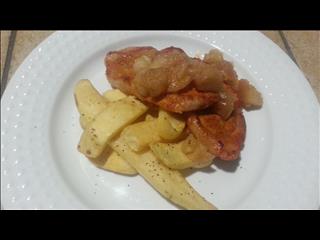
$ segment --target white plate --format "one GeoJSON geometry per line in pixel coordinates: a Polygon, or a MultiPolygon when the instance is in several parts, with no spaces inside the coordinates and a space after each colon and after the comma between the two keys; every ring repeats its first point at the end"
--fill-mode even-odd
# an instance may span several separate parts
{"type": "Polygon", "coordinates": [[[215,171],[198,171],[186,177],[203,196],[221,209],[314,209],[318,207],[319,201],[318,170],[318,117],[319,105],[307,81],[301,72],[282,50],[259,32],[197,32],[184,31],[180,32],[56,32],[38,46],[27,58],[13,76],[1,100],[1,199],[4,209],[177,209],[163,198],[139,176],[127,177],[97,169],[76,150],[81,131],[78,120],[78,116],[73,97],[73,87],[80,78],[89,78],[99,90],[103,91],[110,88],[105,76],[104,57],[108,51],[135,45],[148,45],[160,48],[171,46],[180,47],[192,56],[205,53],[213,47],[218,48],[223,51],[225,57],[233,62],[240,77],[249,79],[263,94],[264,105],[261,110],[245,113],[247,124],[247,135],[239,164],[217,164],[212,166],[215,171]]]}

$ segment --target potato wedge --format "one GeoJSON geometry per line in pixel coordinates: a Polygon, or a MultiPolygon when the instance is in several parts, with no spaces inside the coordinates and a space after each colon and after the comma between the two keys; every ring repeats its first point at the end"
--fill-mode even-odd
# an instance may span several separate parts
{"type": "Polygon", "coordinates": [[[123,131],[122,130],[121,136],[123,136],[123,139],[129,146],[133,151],[141,151],[149,147],[150,142],[151,143],[160,141],[161,139],[157,132],[157,120],[151,120],[149,121],[145,121],[136,123],[126,127],[123,131]]]}
{"type": "Polygon", "coordinates": [[[96,158],[92,158],[86,157],[97,167],[102,168],[105,164],[111,153],[115,151],[110,147],[108,145],[104,150],[101,155],[96,158]]]}
{"type": "Polygon", "coordinates": [[[192,167],[195,168],[202,168],[207,166],[211,164],[214,157],[203,145],[198,142],[191,133],[186,139],[177,143],[154,143],[150,144],[150,148],[154,155],[159,159],[167,166],[174,169],[184,169],[192,167]]]}
{"type": "Polygon", "coordinates": [[[107,104],[107,100],[102,96],[100,94],[94,87],[89,80],[87,80],[83,79],[78,82],[75,87],[74,92],[74,96],[77,107],[80,114],[80,123],[82,128],[85,129],[87,125],[91,122],[96,115],[106,108],[107,104]]]}
{"type": "Polygon", "coordinates": [[[104,169],[118,173],[128,175],[136,175],[137,173],[137,171],[128,164],[127,161],[122,158],[117,152],[113,151],[107,159],[105,163],[102,167],[104,169]]]}
{"type": "Polygon", "coordinates": [[[151,151],[146,151],[140,154],[135,152],[126,144],[124,140],[121,137],[110,142],[110,146],[124,159],[148,182],[161,194],[166,198],[178,205],[187,209],[212,210],[217,208],[207,201],[190,185],[179,171],[173,170],[167,167],[163,164],[153,155],[151,151]]]}
{"type": "Polygon", "coordinates": [[[174,169],[183,169],[192,167],[194,164],[183,152],[181,149],[181,143],[163,143],[157,142],[159,143],[154,143],[150,144],[150,148],[154,155],[160,160],[168,167],[174,169]]]}
{"type": "Polygon", "coordinates": [[[84,131],[81,137],[80,142],[78,147],[79,151],[88,157],[95,158],[99,156],[103,151],[106,146],[108,141],[116,134],[120,132],[125,126],[131,123],[144,113],[147,111],[147,107],[142,103],[133,97],[130,96],[108,104],[106,108],[99,114],[95,118],[88,126],[84,131]]]}
{"type": "Polygon", "coordinates": [[[186,139],[180,142],[181,144],[181,148],[182,152],[193,162],[192,168],[202,168],[211,165],[212,161],[214,160],[215,156],[208,151],[207,148],[196,139],[193,134],[189,134],[186,139]]]}
{"type": "MultiPolygon", "coordinates": [[[[121,99],[127,96],[118,90],[109,90],[105,95],[107,96],[106,99],[100,95],[98,91],[93,87],[89,80],[80,80],[77,84],[75,88],[75,94],[74,94],[80,115],[80,125],[84,128],[93,120],[96,115],[106,108],[108,101],[112,102],[121,99]]],[[[115,152],[107,145],[104,151],[103,156],[99,156],[98,158],[91,158],[89,159],[92,163],[98,167],[108,170],[123,174],[133,175],[138,173],[124,160],[115,152]]]]}
{"type": "Polygon", "coordinates": [[[104,98],[111,102],[119,100],[124,98],[128,96],[119,90],[117,89],[110,89],[112,90],[107,90],[103,95],[104,98]]]}
{"type": "Polygon", "coordinates": [[[149,114],[148,113],[145,117],[145,121],[151,121],[156,119],[156,118],[149,114]]]}
{"type": "Polygon", "coordinates": [[[95,166],[105,170],[111,171],[117,173],[128,175],[136,175],[137,171],[133,168],[122,158],[109,146],[106,146],[105,150],[103,152],[99,157],[95,158],[88,158],[95,166]]]}
{"type": "Polygon", "coordinates": [[[173,140],[177,138],[182,132],[185,127],[185,122],[182,120],[175,117],[171,114],[165,111],[161,110],[159,111],[158,122],[158,130],[159,134],[163,139],[168,140],[173,140]]]}

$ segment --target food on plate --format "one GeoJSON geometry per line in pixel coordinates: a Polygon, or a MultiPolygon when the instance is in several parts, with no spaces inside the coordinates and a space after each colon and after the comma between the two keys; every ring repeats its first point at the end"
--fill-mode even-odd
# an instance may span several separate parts
{"type": "Polygon", "coordinates": [[[190,58],[186,55],[182,49],[171,47],[159,51],[151,47],[135,47],[111,52],[107,54],[105,61],[107,69],[106,73],[112,86],[119,89],[127,94],[136,96],[140,99],[160,106],[165,110],[181,113],[205,108],[217,101],[217,94],[213,94],[222,86],[222,79],[216,76],[218,70],[212,71],[212,66],[198,59],[190,58]],[[201,92],[208,88],[215,91],[208,93],[201,92]],[[187,89],[187,92],[181,95],[179,92],[187,89]],[[215,84],[208,84],[211,80],[215,84]],[[176,105],[178,100],[179,106],[176,105]]]}
{"type": "Polygon", "coordinates": [[[205,146],[204,146],[190,133],[185,139],[179,142],[175,143],[169,143],[159,142],[150,144],[150,148],[156,157],[160,160],[167,166],[173,169],[184,169],[192,167],[193,168],[202,168],[210,165],[212,162],[215,156],[208,151],[205,146]]]}
{"type": "Polygon", "coordinates": [[[160,100],[157,101],[153,100],[148,100],[153,103],[154,103],[164,110],[171,112],[179,113],[188,112],[201,109],[204,109],[219,101],[219,95],[215,93],[209,92],[200,92],[193,88],[193,89],[180,93],[175,93],[169,94],[164,97],[160,100]]]}
{"type": "Polygon", "coordinates": [[[83,130],[78,149],[98,167],[117,173],[128,175],[140,175],[148,182],[163,196],[172,202],[187,209],[216,209],[216,207],[203,198],[196,190],[191,187],[180,171],[189,168],[202,168],[210,166],[216,158],[227,161],[238,160],[244,144],[246,132],[246,124],[242,109],[249,110],[260,108],[263,103],[262,97],[255,87],[245,79],[239,80],[231,62],[225,60],[222,53],[215,49],[205,54],[203,59],[190,57],[180,48],[171,47],[160,50],[150,47],[129,47],[124,49],[107,53],[105,60],[107,78],[114,89],[107,91],[101,96],[88,80],[82,80],[76,85],[75,97],[83,130]]]}
{"type": "Polygon", "coordinates": [[[168,143],[156,142],[158,143],[154,143],[150,144],[150,148],[154,155],[162,162],[168,167],[174,169],[184,169],[189,168],[193,166],[193,162],[185,155],[181,149],[181,143],[168,143]]]}
{"type": "MultiPolygon", "coordinates": [[[[107,54],[105,61],[108,79],[113,87],[121,90],[127,94],[135,96],[144,101],[153,103],[168,111],[181,113],[205,108],[219,102],[218,94],[223,90],[225,84],[237,90],[239,81],[231,63],[223,59],[222,53],[214,49],[204,56],[204,60],[188,57],[182,49],[171,47],[160,50],[157,50],[151,47],[134,47],[125,49],[118,51],[113,51],[107,54]]],[[[257,104],[261,107],[262,101],[257,104]]]]}
{"type": "Polygon", "coordinates": [[[218,157],[224,160],[234,160],[239,158],[240,151],[243,145],[245,137],[245,133],[246,127],[244,118],[242,113],[234,113],[227,121],[223,120],[218,114],[202,115],[198,116],[194,115],[188,118],[188,126],[190,130],[194,135],[203,145],[207,147],[208,151],[218,157]]]}
{"type": "Polygon", "coordinates": [[[121,90],[124,93],[128,95],[134,95],[132,91],[131,83],[134,75],[134,71],[133,67],[136,59],[144,55],[146,59],[147,58],[154,56],[157,50],[151,47],[130,47],[119,51],[112,51],[108,53],[107,60],[107,66],[106,73],[109,77],[109,81],[113,88],[121,90]]]}
{"type": "Polygon", "coordinates": [[[213,49],[208,52],[210,53],[205,54],[203,61],[206,63],[216,67],[217,68],[221,71],[223,78],[223,82],[233,87],[234,88],[236,88],[238,83],[238,77],[236,72],[235,71],[231,62],[224,60],[222,53],[218,50],[217,49],[213,49]]]}
{"type": "Polygon", "coordinates": [[[131,96],[112,102],[112,104],[108,104],[106,108],[94,118],[94,119],[87,127],[84,131],[80,139],[78,150],[82,153],[88,157],[95,158],[101,154],[105,148],[109,140],[118,133],[127,125],[131,123],[135,120],[141,115],[147,111],[147,107],[142,103],[131,96]]]}
{"type": "Polygon", "coordinates": [[[145,121],[151,121],[157,119],[154,117],[150,114],[146,114],[145,119],[145,121]]]}
{"type": "Polygon", "coordinates": [[[105,99],[111,102],[116,101],[122,99],[126,97],[126,95],[119,90],[117,89],[111,89],[113,90],[109,90],[104,93],[103,96],[105,99]]]}
{"type": "Polygon", "coordinates": [[[240,100],[242,105],[245,109],[258,108],[262,106],[262,99],[261,94],[257,91],[255,87],[250,84],[248,80],[242,79],[239,82],[238,92],[240,100]]]}
{"type": "Polygon", "coordinates": [[[210,153],[208,149],[196,138],[194,136],[191,132],[182,142],[181,140],[181,148],[183,152],[193,163],[192,167],[195,168],[203,168],[208,166],[211,164],[215,157],[216,156],[211,153],[210,153]]]}
{"type": "Polygon", "coordinates": [[[86,157],[97,167],[106,170],[125,175],[136,175],[137,171],[128,164],[127,161],[120,157],[120,155],[115,152],[111,147],[107,146],[103,152],[96,158],[92,158],[86,157]]]}
{"type": "Polygon", "coordinates": [[[130,165],[135,168],[140,175],[156,189],[159,193],[172,202],[178,205],[187,209],[200,209],[204,210],[217,209],[213,205],[204,199],[186,180],[180,172],[169,168],[163,164],[154,156],[150,150],[139,153],[132,151],[130,147],[125,143],[121,137],[110,143],[112,147],[123,159],[127,160],[130,165]]]}
{"type": "Polygon", "coordinates": [[[99,94],[99,92],[94,88],[89,80],[81,80],[76,84],[74,94],[76,105],[80,114],[80,123],[82,128],[85,129],[87,125],[91,122],[96,115],[106,108],[107,104],[107,102],[105,98],[99,94]]]}
{"type": "Polygon", "coordinates": [[[186,125],[184,120],[180,118],[180,119],[176,116],[174,116],[166,111],[160,110],[159,109],[159,113],[157,121],[157,130],[159,135],[162,139],[169,140],[173,140],[179,137],[186,125]]]}
{"type": "Polygon", "coordinates": [[[234,160],[239,158],[245,137],[245,121],[241,112],[243,108],[247,109],[260,108],[262,104],[261,94],[246,80],[239,80],[231,62],[225,60],[221,52],[217,50],[212,50],[204,56],[203,60],[190,57],[181,49],[173,47],[157,50],[151,47],[133,47],[111,52],[106,55],[105,62],[107,69],[107,76],[112,86],[135,96],[146,103],[150,103],[166,111],[181,114],[188,117],[188,129],[205,145],[209,148],[211,153],[223,160],[234,160]],[[215,126],[211,127],[206,124],[209,120],[215,126]]]}
{"type": "Polygon", "coordinates": [[[220,115],[224,120],[227,120],[230,116],[234,110],[241,108],[239,97],[237,93],[230,85],[224,84],[224,85],[219,95],[220,95],[220,100],[216,103],[211,106],[211,111],[216,114],[220,115]]]}
{"type": "Polygon", "coordinates": [[[126,175],[136,175],[137,173],[137,171],[132,167],[131,167],[129,163],[120,156],[117,152],[113,151],[112,152],[107,158],[103,166],[101,166],[101,168],[118,173],[126,175]]]}
{"type": "MultiPolygon", "coordinates": [[[[95,116],[107,107],[107,103],[115,101],[127,96],[118,90],[110,90],[105,93],[103,98],[100,94],[94,87],[89,80],[80,80],[75,87],[75,94],[74,94],[80,116],[80,122],[81,126],[85,129],[89,123],[93,120],[95,116]]],[[[90,161],[98,167],[119,173],[131,175],[138,173],[124,160],[119,156],[113,152],[111,148],[107,146],[104,151],[99,157],[95,158],[89,158],[90,161]],[[108,164],[105,163],[109,160],[108,164]]]]}
{"type": "Polygon", "coordinates": [[[149,144],[155,142],[159,142],[161,139],[157,131],[157,121],[158,120],[154,119],[152,120],[139,122],[128,126],[121,132],[121,136],[123,136],[123,139],[126,143],[133,151],[138,152],[144,150],[148,148],[149,144]]]}

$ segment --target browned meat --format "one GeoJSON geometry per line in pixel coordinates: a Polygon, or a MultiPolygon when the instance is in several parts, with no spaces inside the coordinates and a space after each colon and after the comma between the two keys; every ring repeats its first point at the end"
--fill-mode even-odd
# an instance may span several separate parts
{"type": "Polygon", "coordinates": [[[194,115],[188,118],[188,126],[190,130],[202,144],[206,146],[211,153],[219,157],[224,160],[234,160],[238,158],[245,139],[246,126],[245,121],[243,115],[240,111],[235,113],[225,122],[219,115],[214,114],[206,115],[202,115],[198,116],[194,115]]]}

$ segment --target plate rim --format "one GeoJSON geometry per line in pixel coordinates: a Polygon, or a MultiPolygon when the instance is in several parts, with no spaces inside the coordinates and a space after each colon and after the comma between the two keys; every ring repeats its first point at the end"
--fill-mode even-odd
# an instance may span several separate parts
{"type": "MultiPolygon", "coordinates": [[[[14,90],[13,86],[17,80],[18,76],[21,71],[21,68],[25,67],[30,60],[37,52],[43,46],[47,43],[55,38],[62,37],[61,32],[56,32],[52,34],[37,46],[33,50],[25,59],[16,71],[9,82],[5,90],[1,99],[1,108],[4,108],[3,104],[9,96],[10,91],[14,90]]],[[[314,92],[311,87],[309,83],[302,72],[292,60],[282,49],[269,39],[260,32],[254,32],[258,39],[263,39],[268,41],[265,41],[270,43],[268,44],[279,50],[287,61],[289,60],[290,63],[295,69],[304,79],[300,84],[305,88],[308,93],[312,92],[312,96],[309,96],[310,101],[317,106],[317,110],[319,113],[319,104],[317,100],[314,92]]],[[[179,34],[184,32],[164,31],[160,31],[166,33],[179,34]]],[[[140,31],[135,34],[151,33],[144,31],[140,31]]],[[[3,201],[2,194],[1,199],[1,205],[3,205],[3,201]]],[[[62,34],[73,33],[68,31],[62,34]]],[[[3,178],[3,174],[1,170],[1,178],[3,178]]],[[[193,34],[200,34],[197,31],[193,34]]],[[[3,124],[1,124],[1,131],[3,127],[3,124]]],[[[204,31],[200,31],[201,35],[204,31]]],[[[189,35],[182,35],[185,37],[189,35]]],[[[130,33],[129,31],[124,33],[130,33]]],[[[227,33],[226,31],[221,33],[227,33]]],[[[82,33],[81,31],[77,33],[82,33]]],[[[111,31],[111,33],[113,32],[115,31],[111,31]]],[[[1,109],[1,113],[3,113],[2,111],[1,109]]]]}

